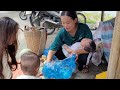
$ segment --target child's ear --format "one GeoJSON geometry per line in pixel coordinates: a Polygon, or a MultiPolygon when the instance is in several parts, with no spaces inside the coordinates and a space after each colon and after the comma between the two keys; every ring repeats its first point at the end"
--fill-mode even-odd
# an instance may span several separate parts
{"type": "Polygon", "coordinates": [[[34,70],[34,71],[36,75],[39,73],[39,67],[34,70]]]}
{"type": "Polygon", "coordinates": [[[36,71],[38,72],[40,67],[39,67],[35,69],[37,70],[36,71]]]}

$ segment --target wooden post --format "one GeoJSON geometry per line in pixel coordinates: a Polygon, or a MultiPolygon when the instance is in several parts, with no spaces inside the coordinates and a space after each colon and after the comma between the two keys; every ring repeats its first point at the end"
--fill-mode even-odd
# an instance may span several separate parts
{"type": "Polygon", "coordinates": [[[111,50],[110,57],[108,65],[107,75],[107,79],[120,79],[120,11],[118,11],[116,17],[115,21],[115,25],[113,33],[113,37],[112,41],[111,50]]]}
{"type": "Polygon", "coordinates": [[[104,11],[102,11],[101,14],[101,21],[104,21],[104,11]]]}

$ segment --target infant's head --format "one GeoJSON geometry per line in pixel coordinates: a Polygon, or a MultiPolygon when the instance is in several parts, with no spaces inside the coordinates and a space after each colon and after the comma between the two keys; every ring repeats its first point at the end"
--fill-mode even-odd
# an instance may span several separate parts
{"type": "Polygon", "coordinates": [[[96,45],[94,41],[88,38],[85,38],[81,40],[81,45],[84,49],[85,51],[90,52],[94,52],[96,49],[96,45]]]}

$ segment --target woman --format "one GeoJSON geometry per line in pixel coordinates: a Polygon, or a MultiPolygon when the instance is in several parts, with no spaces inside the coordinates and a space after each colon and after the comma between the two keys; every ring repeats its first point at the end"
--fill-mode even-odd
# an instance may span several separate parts
{"type": "MultiPolygon", "coordinates": [[[[86,24],[79,23],[78,20],[77,15],[75,11],[63,11],[61,14],[61,21],[63,26],[57,35],[53,43],[51,44],[50,49],[48,53],[47,60],[47,62],[50,62],[52,59],[54,55],[56,55],[58,59],[62,60],[62,59],[66,58],[63,53],[62,50],[62,48],[61,48],[63,44],[71,45],[75,43],[75,42],[79,42],[84,38],[88,38],[93,39],[92,34],[89,28],[86,24]]],[[[74,52],[72,53],[76,53],[78,56],[78,61],[77,59],[78,65],[79,63],[78,70],[80,70],[81,71],[86,63],[88,54],[88,52],[82,49],[79,49],[74,52]]]]}
{"type": "Polygon", "coordinates": [[[12,71],[10,70],[14,69],[12,67],[14,64],[16,67],[14,70],[17,68],[17,62],[15,57],[17,49],[17,34],[19,27],[17,22],[16,22],[12,19],[8,17],[3,17],[1,18],[0,19],[0,78],[3,79],[8,79],[12,78],[12,71]],[[9,61],[11,60],[10,64],[8,61],[9,59],[9,61]],[[9,57],[10,55],[11,59],[9,57]]]}

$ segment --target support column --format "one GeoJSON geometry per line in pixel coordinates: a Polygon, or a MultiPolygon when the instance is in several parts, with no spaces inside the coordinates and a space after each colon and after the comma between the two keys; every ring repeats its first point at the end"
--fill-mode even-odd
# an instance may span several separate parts
{"type": "Polygon", "coordinates": [[[107,74],[107,79],[120,79],[120,11],[118,11],[116,16],[114,29],[113,34],[112,44],[111,47],[111,51],[109,60],[107,74]]]}
{"type": "Polygon", "coordinates": [[[101,14],[101,21],[104,21],[104,11],[102,11],[101,14]]]}

